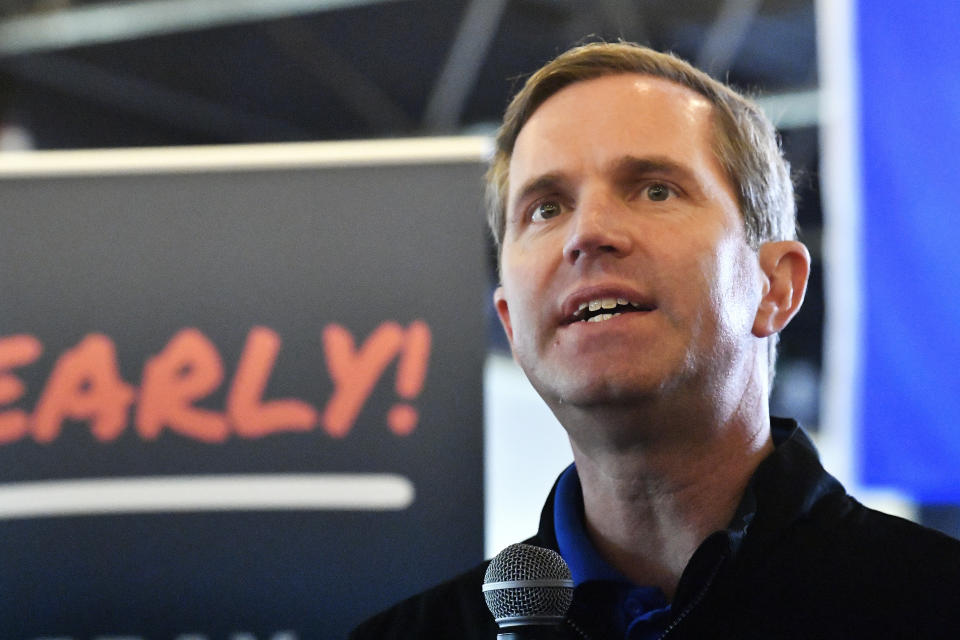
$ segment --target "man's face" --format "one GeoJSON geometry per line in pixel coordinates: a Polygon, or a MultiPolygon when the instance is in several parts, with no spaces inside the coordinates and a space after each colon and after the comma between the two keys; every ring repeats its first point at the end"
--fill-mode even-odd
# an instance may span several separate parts
{"type": "Polygon", "coordinates": [[[637,74],[620,74],[577,83],[558,92],[541,105],[520,131],[511,159],[501,264],[502,283],[494,298],[516,359],[545,400],[555,408],[562,402],[580,406],[624,402],[657,394],[711,393],[751,367],[759,341],[750,334],[762,292],[762,280],[755,253],[747,246],[736,196],[712,151],[712,107],[701,95],[666,80],[637,74]]]}

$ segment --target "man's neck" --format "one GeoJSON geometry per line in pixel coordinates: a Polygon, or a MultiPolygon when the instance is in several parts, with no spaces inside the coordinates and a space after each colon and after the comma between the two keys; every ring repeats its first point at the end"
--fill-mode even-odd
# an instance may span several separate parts
{"type": "Polygon", "coordinates": [[[773,448],[767,415],[764,411],[761,419],[750,421],[734,420],[720,427],[706,430],[706,436],[692,442],[666,438],[663,442],[648,442],[628,450],[597,447],[581,447],[571,438],[577,470],[583,490],[587,530],[595,546],[604,558],[635,583],[659,587],[671,599],[682,573],[695,550],[709,534],[729,525],[752,473],[773,448]]]}

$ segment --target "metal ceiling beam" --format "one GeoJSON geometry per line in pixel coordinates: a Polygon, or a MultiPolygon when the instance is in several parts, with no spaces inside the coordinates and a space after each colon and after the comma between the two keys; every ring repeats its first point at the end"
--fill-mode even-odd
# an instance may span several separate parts
{"type": "Polygon", "coordinates": [[[355,67],[349,60],[327,47],[321,39],[304,25],[295,21],[284,21],[270,26],[265,31],[280,49],[303,71],[309,74],[314,80],[364,119],[372,131],[379,135],[404,133],[414,130],[414,121],[388,93],[355,67]]]}
{"type": "Polygon", "coordinates": [[[138,78],[106,71],[96,66],[73,59],[54,55],[45,55],[41,57],[24,56],[2,61],[0,70],[44,87],[105,105],[116,112],[131,114],[171,127],[198,133],[213,139],[231,142],[241,140],[250,142],[309,139],[309,133],[280,120],[248,113],[194,96],[171,90],[157,84],[138,78]]]}
{"type": "Polygon", "coordinates": [[[472,0],[465,11],[444,66],[435,84],[426,108],[423,123],[426,130],[432,132],[451,131],[459,125],[463,110],[481,67],[486,58],[488,49],[497,31],[507,0],[472,0]]]}
{"type": "Polygon", "coordinates": [[[601,0],[596,6],[602,14],[604,27],[601,32],[611,32],[626,40],[645,44],[650,42],[642,10],[642,3],[624,2],[620,0],[601,0]]]}
{"type": "Polygon", "coordinates": [[[42,14],[13,17],[0,21],[0,56],[4,56],[60,50],[68,48],[134,39],[236,24],[254,22],[332,10],[397,1],[393,0],[140,0],[121,2],[104,2],[42,14]]]}
{"type": "MultiPolygon", "coordinates": [[[[816,89],[805,90],[777,93],[772,93],[751,97],[778,130],[785,130],[812,127],[818,127],[820,123],[820,91],[816,89]]],[[[495,136],[499,122],[490,122],[480,126],[471,127],[471,132],[480,135],[495,136]]]]}
{"type": "Polygon", "coordinates": [[[758,12],[762,0],[724,0],[719,10],[716,18],[707,31],[705,38],[696,58],[695,66],[712,74],[723,73],[731,67],[747,35],[749,29],[758,12]]]}
{"type": "Polygon", "coordinates": [[[820,121],[819,114],[820,92],[815,89],[811,90],[772,94],[756,97],[755,101],[779,130],[818,126],[820,121]]]}

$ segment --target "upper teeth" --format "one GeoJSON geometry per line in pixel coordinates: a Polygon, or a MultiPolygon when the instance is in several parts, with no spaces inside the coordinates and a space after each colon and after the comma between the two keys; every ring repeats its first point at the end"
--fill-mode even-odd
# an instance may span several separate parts
{"type": "MultiPolygon", "coordinates": [[[[618,305],[623,306],[629,305],[635,308],[640,309],[642,305],[623,298],[619,298],[607,297],[580,303],[574,315],[578,317],[582,316],[585,310],[592,312],[602,310],[615,309],[618,305]]],[[[591,321],[596,321],[605,320],[620,314],[618,313],[608,314],[600,314],[589,319],[591,321]]]]}

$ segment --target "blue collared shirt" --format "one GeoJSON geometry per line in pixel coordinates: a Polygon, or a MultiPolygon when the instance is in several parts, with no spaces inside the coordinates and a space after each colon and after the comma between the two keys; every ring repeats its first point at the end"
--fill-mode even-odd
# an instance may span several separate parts
{"type": "Polygon", "coordinates": [[[645,640],[657,638],[664,632],[670,619],[670,604],[659,588],[634,584],[603,559],[592,544],[586,531],[582,490],[575,466],[571,465],[562,474],[557,485],[554,506],[554,525],[559,551],[570,568],[575,587],[571,616],[607,638],[623,638],[627,640],[645,640]]]}

